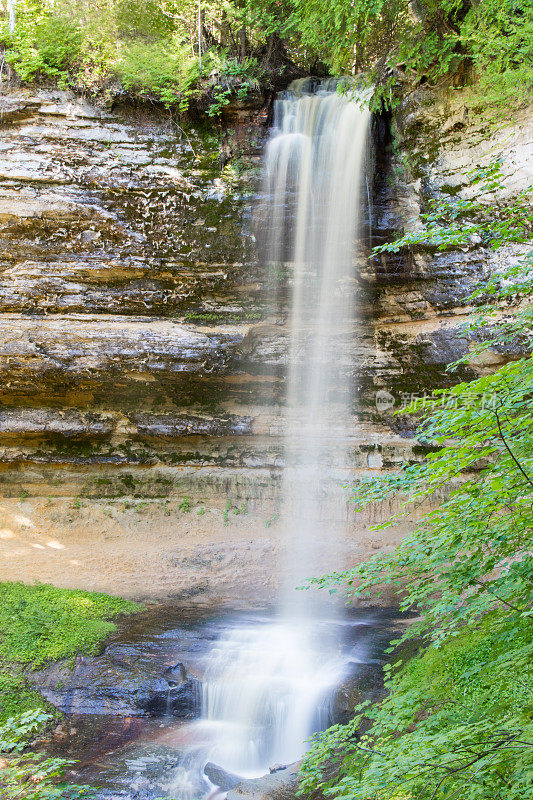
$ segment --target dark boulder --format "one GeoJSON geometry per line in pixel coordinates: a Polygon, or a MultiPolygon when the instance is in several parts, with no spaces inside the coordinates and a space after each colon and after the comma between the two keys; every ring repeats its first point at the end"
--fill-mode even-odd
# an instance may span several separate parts
{"type": "Polygon", "coordinates": [[[113,643],[107,646],[101,655],[88,657],[78,656],[73,665],[67,661],[52,663],[41,669],[28,672],[28,677],[34,686],[40,690],[47,700],[68,714],[109,714],[115,716],[160,716],[171,715],[186,719],[197,718],[201,709],[201,683],[195,678],[188,676],[184,665],[180,663],[168,666],[152,656],[141,641],[139,645],[128,643],[113,643]]]}
{"type": "Polygon", "coordinates": [[[169,683],[163,678],[142,685],[136,693],[136,704],[139,709],[152,716],[158,716],[171,715],[185,719],[193,719],[199,716],[201,711],[201,684],[196,678],[189,678],[178,685],[169,683]]]}
{"type": "Polygon", "coordinates": [[[161,716],[170,713],[170,697],[171,687],[167,681],[163,678],[159,678],[154,680],[144,682],[135,693],[135,702],[138,708],[153,716],[161,716]]]}
{"type": "Polygon", "coordinates": [[[193,719],[199,717],[201,713],[202,699],[201,682],[195,678],[190,678],[179,686],[171,689],[171,699],[170,708],[173,716],[188,719],[193,719]]]}
{"type": "Polygon", "coordinates": [[[164,671],[163,676],[169,684],[180,684],[187,680],[187,675],[185,667],[182,662],[179,662],[174,665],[170,666],[164,671]]]}

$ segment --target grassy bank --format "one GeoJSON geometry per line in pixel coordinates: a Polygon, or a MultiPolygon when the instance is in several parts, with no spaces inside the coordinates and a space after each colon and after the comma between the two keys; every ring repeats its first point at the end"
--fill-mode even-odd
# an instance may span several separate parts
{"type": "Polygon", "coordinates": [[[61,589],[45,584],[25,585],[21,583],[0,583],[0,723],[14,714],[45,705],[42,696],[27,686],[24,673],[27,669],[41,666],[47,662],[72,657],[80,653],[87,655],[96,653],[106,637],[116,629],[116,624],[112,621],[117,615],[133,613],[141,609],[139,605],[123,599],[98,593],[61,589]]]}

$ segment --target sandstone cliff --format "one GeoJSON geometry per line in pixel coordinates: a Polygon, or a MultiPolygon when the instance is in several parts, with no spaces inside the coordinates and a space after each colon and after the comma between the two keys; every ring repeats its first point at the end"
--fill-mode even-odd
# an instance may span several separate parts
{"type": "MultiPolygon", "coordinates": [[[[225,136],[214,130],[182,129],[163,116],[134,109],[103,110],[67,93],[18,91],[0,99],[0,577],[42,580],[142,597],[194,596],[198,600],[269,600],[274,594],[282,430],[280,413],[286,360],[286,315],[268,307],[267,280],[255,251],[252,197],[257,188],[266,114],[257,110],[233,119],[225,136]],[[229,143],[232,159],[223,170],[219,162],[220,147],[229,143]]],[[[404,398],[457,380],[445,368],[470,345],[458,327],[468,310],[466,298],[475,282],[517,253],[513,249],[493,253],[474,246],[467,252],[437,254],[419,251],[370,262],[362,257],[359,284],[360,320],[345,358],[359,391],[350,438],[353,474],[397,466],[421,455],[409,426],[376,406],[376,391],[387,390],[399,405],[404,398]]],[[[526,116],[490,130],[465,107],[459,91],[444,95],[421,89],[410,95],[393,120],[394,148],[386,120],[374,124],[377,169],[370,212],[365,222],[366,250],[417,217],[427,200],[438,191],[460,191],[469,170],[500,152],[503,156],[509,194],[530,182],[531,127],[526,116]]],[[[352,560],[392,544],[403,532],[368,534],[367,523],[387,509],[372,509],[364,519],[355,519],[340,488],[334,488],[328,513],[334,521],[349,515],[353,534],[349,546],[352,560]]]]}

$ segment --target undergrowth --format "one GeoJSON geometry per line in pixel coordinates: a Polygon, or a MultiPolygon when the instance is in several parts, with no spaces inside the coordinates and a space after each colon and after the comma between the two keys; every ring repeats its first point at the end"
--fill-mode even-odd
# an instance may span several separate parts
{"type": "Polygon", "coordinates": [[[49,707],[40,693],[30,687],[22,673],[22,669],[16,665],[3,666],[4,671],[0,672],[0,724],[15,715],[35,709],[41,706],[47,708],[49,707]]]}
{"type": "Polygon", "coordinates": [[[117,627],[111,618],[121,613],[132,613],[140,610],[141,606],[121,598],[85,591],[62,589],[46,584],[36,584],[29,586],[19,582],[15,583],[8,582],[0,584],[0,659],[10,660],[35,667],[42,665],[47,661],[67,658],[78,653],[93,654],[97,652],[100,644],[117,627]]]}
{"type": "Polygon", "coordinates": [[[12,717],[0,726],[0,797],[4,800],[57,800],[96,799],[96,793],[88,787],[65,783],[65,771],[73,762],[60,758],[48,757],[44,754],[31,752],[29,748],[34,738],[41,733],[44,727],[52,721],[53,716],[38,708],[12,717]]]}
{"type": "Polygon", "coordinates": [[[0,722],[12,715],[44,704],[42,697],[27,685],[23,672],[26,668],[36,668],[49,661],[73,657],[79,653],[88,655],[97,653],[102,641],[117,628],[111,619],[119,614],[129,614],[140,610],[141,606],[126,600],[97,593],[57,588],[47,584],[36,584],[29,586],[22,583],[0,583],[0,663],[2,667],[0,674],[0,722]]]}
{"type": "MultiPolygon", "coordinates": [[[[3,70],[5,61],[22,81],[73,89],[107,98],[127,94],[145,101],[159,103],[182,114],[188,110],[191,101],[201,98],[207,114],[215,118],[232,99],[244,100],[250,92],[258,90],[263,71],[256,58],[249,55],[237,58],[232,33],[227,40],[216,42],[213,36],[206,36],[201,57],[194,37],[198,31],[196,6],[164,6],[154,0],[111,0],[105,3],[76,0],[43,1],[17,0],[15,30],[10,30],[8,19],[0,20],[0,58],[3,70]]],[[[212,8],[206,3],[202,12],[220,29],[220,14],[227,28],[240,13],[229,5],[222,10],[215,2],[212,8]]]]}
{"type": "Polygon", "coordinates": [[[360,706],[347,726],[335,726],[322,736],[304,761],[301,793],[319,788],[327,795],[354,800],[408,800],[433,796],[440,798],[523,800],[533,788],[533,644],[530,620],[510,621],[507,614],[493,612],[476,624],[466,626],[459,635],[440,646],[432,646],[420,658],[412,659],[388,681],[389,696],[371,707],[360,706]],[[326,779],[327,770],[336,760],[341,770],[332,782],[326,779]],[[370,724],[370,730],[364,735],[359,732],[370,724]]]}

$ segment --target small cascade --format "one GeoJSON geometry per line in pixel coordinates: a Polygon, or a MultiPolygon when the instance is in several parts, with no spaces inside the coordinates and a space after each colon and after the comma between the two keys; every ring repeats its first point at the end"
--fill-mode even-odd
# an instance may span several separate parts
{"type": "Polygon", "coordinates": [[[343,670],[334,626],[309,624],[295,627],[290,620],[237,626],[218,642],[212,652],[204,686],[205,717],[213,724],[214,743],[209,758],[229,771],[245,776],[263,775],[274,763],[291,763],[302,755],[303,744],[312,731],[321,730],[331,724],[330,693],[342,678],[343,670]]]}

